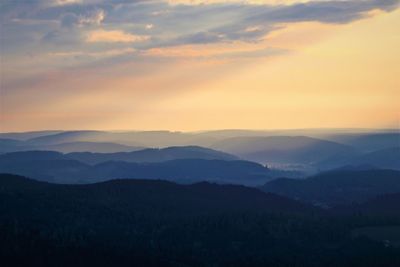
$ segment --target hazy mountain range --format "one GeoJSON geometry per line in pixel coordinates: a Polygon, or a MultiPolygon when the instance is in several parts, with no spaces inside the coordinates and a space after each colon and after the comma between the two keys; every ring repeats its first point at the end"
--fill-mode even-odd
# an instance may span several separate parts
{"type": "Polygon", "coordinates": [[[397,266],[400,261],[397,235],[400,231],[395,225],[400,225],[400,157],[398,133],[392,132],[379,133],[339,131],[334,133],[322,130],[270,131],[225,130],[219,131],[188,133],[159,131],[153,132],[55,131],[0,134],[0,250],[1,262],[8,266],[79,266],[132,266],[132,262],[139,266],[297,266],[378,266],[397,266]]]}
{"type": "Polygon", "coordinates": [[[122,178],[151,179],[162,179],[185,183],[204,181],[211,181],[221,183],[227,183],[253,185],[259,185],[270,179],[268,168],[253,162],[239,160],[228,154],[208,149],[193,147],[173,147],[159,150],[155,149],[125,153],[98,154],[92,153],[77,153],[63,154],[58,152],[44,151],[35,151],[17,152],[0,155],[0,173],[10,173],[28,176],[39,180],[60,183],[91,183],[113,179],[122,178]]]}
{"type": "MultiPolygon", "coordinates": [[[[0,153],[20,151],[41,150],[57,151],[65,153],[78,152],[108,153],[129,152],[141,150],[139,154],[128,156],[124,154],[110,156],[114,160],[142,162],[146,161],[150,162],[173,159],[175,157],[163,156],[158,152],[158,159],[152,156],[152,150],[142,150],[146,148],[162,148],[172,146],[201,146],[229,153],[241,159],[266,164],[273,169],[280,169],[296,171],[300,177],[322,171],[350,165],[369,165],[376,168],[400,169],[399,149],[400,145],[400,135],[397,131],[379,132],[369,132],[365,131],[355,132],[343,130],[330,131],[324,130],[253,131],[243,130],[222,130],[220,131],[196,132],[185,133],[181,132],[155,131],[118,132],[90,131],[52,131],[21,133],[0,133],[0,153]],[[147,159],[145,154],[150,154],[147,159]],[[307,136],[297,134],[309,134],[307,136]],[[128,160],[130,156],[134,160],[128,160]]],[[[75,155],[88,164],[104,162],[109,156],[94,155],[88,153],[75,155]],[[99,161],[101,157],[105,158],[99,161]]],[[[178,158],[188,158],[184,155],[178,158]]]]}

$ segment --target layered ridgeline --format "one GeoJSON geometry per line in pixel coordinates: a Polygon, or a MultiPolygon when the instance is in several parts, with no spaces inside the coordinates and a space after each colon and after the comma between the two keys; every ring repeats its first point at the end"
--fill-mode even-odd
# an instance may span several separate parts
{"type": "MultiPolygon", "coordinates": [[[[396,132],[368,133],[348,133],[338,132],[304,130],[290,131],[262,131],[226,130],[224,131],[196,132],[191,133],[159,131],[115,132],[93,131],[39,132],[27,133],[6,133],[0,134],[0,153],[20,151],[39,150],[57,151],[65,153],[80,152],[109,153],[138,151],[146,147],[160,147],[198,145],[223,151],[244,159],[268,165],[272,169],[293,170],[292,176],[305,176],[322,171],[348,166],[370,166],[370,168],[391,169],[400,169],[400,134],[396,132]]],[[[88,162],[100,162],[96,159],[99,155],[76,155],[82,158],[86,157],[88,162]]],[[[141,153],[151,153],[151,150],[141,153]]],[[[135,162],[141,161],[134,158],[135,162]]]]}
{"type": "Polygon", "coordinates": [[[384,133],[375,133],[353,134],[331,134],[325,138],[333,141],[349,145],[361,151],[366,152],[370,152],[389,148],[394,147],[400,147],[400,134],[398,130],[394,132],[384,133]]]}
{"type": "Polygon", "coordinates": [[[216,140],[212,137],[200,135],[202,134],[164,131],[141,131],[119,132],[93,131],[65,131],[48,134],[45,132],[40,132],[35,135],[31,134],[23,135],[19,133],[6,133],[0,134],[0,138],[11,139],[15,139],[23,142],[27,145],[32,145],[37,147],[37,148],[66,143],[88,142],[113,143],[136,147],[162,147],[175,146],[198,145],[202,146],[213,143],[216,140]]]}
{"type": "Polygon", "coordinates": [[[396,169],[400,170],[400,135],[392,134],[379,136],[364,136],[354,137],[350,140],[345,139],[348,144],[343,144],[336,142],[302,136],[281,136],[259,137],[237,137],[224,140],[213,145],[213,148],[231,153],[239,156],[244,159],[267,164],[273,166],[294,168],[304,167],[306,172],[315,172],[337,168],[350,165],[369,165],[372,167],[386,169],[396,169]],[[376,139],[374,146],[363,145],[365,140],[376,139]],[[352,146],[352,140],[357,147],[352,146]],[[368,148],[373,148],[378,150],[368,150],[368,148]]]}
{"type": "Polygon", "coordinates": [[[239,160],[239,158],[233,155],[211,149],[195,146],[187,146],[185,147],[171,147],[160,149],[145,149],[133,152],[117,153],[93,153],[89,152],[83,153],[70,153],[66,155],[68,158],[77,160],[89,164],[96,164],[111,161],[140,162],[159,162],[180,159],[198,159],[221,160],[225,160],[229,161],[234,160],[239,160]]]}
{"type": "Polygon", "coordinates": [[[148,149],[136,152],[103,154],[91,153],[77,153],[65,154],[48,151],[39,151],[17,152],[0,155],[0,172],[17,174],[31,177],[38,180],[60,183],[91,183],[113,179],[124,178],[149,179],[161,179],[184,183],[190,183],[202,181],[211,181],[221,183],[226,183],[250,185],[261,185],[270,179],[268,168],[256,163],[239,160],[234,156],[209,149],[197,147],[175,147],[163,149],[148,149]]]}
{"type": "Polygon", "coordinates": [[[2,138],[4,139],[0,139],[0,153],[8,153],[22,151],[31,151],[36,150],[51,151],[55,151],[64,153],[77,152],[85,152],[104,153],[127,152],[135,151],[144,149],[143,147],[123,145],[117,143],[103,142],[71,142],[45,145],[40,145],[27,141],[23,141],[11,139],[6,139],[2,138]]]}
{"type": "Polygon", "coordinates": [[[133,180],[115,180],[91,185],[59,185],[36,181],[18,176],[1,174],[0,179],[0,252],[2,262],[7,266],[88,266],[277,266],[379,266],[395,266],[400,263],[399,248],[389,246],[381,240],[372,240],[363,236],[354,238],[352,233],[356,228],[400,223],[400,214],[395,214],[390,217],[373,217],[367,212],[362,217],[355,206],[357,215],[335,213],[331,214],[287,198],[241,186],[201,183],[190,185],[180,185],[165,181],[133,180]]]}
{"type": "Polygon", "coordinates": [[[322,160],[327,160],[334,157],[350,158],[357,153],[352,147],[345,145],[329,141],[303,136],[270,136],[268,137],[237,137],[224,140],[213,145],[214,148],[234,154],[246,159],[262,163],[293,164],[314,164],[322,160]]]}
{"type": "Polygon", "coordinates": [[[378,168],[383,169],[387,169],[400,170],[400,146],[396,147],[391,147],[377,150],[370,152],[361,153],[355,156],[347,158],[337,158],[320,161],[318,164],[319,169],[323,169],[348,168],[360,166],[369,166],[370,169],[378,168]]]}
{"type": "Polygon", "coordinates": [[[273,193],[316,205],[327,207],[342,205],[349,205],[355,203],[359,203],[373,198],[380,195],[400,192],[400,171],[390,170],[337,170],[323,173],[301,180],[282,178],[268,182],[259,189],[264,191],[273,193]]]}

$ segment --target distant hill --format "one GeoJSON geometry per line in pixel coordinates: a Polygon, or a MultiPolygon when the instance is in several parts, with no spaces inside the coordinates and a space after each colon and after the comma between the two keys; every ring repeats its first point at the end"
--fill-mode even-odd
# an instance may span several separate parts
{"type": "Polygon", "coordinates": [[[127,151],[132,151],[144,149],[144,147],[139,147],[123,145],[117,143],[93,142],[71,142],[67,143],[47,144],[36,143],[31,141],[22,141],[14,139],[0,139],[0,153],[6,153],[22,151],[42,150],[47,151],[56,151],[65,153],[78,152],[110,153],[120,152],[127,151]]]}
{"type": "Polygon", "coordinates": [[[269,170],[263,166],[256,163],[245,161],[231,161],[215,160],[193,159],[182,159],[155,163],[138,163],[116,162],[107,162],[93,166],[88,172],[81,175],[87,177],[86,182],[93,182],[110,179],[125,178],[161,179],[183,183],[190,183],[202,181],[248,185],[259,185],[266,181],[270,180],[269,174],[269,170]]]}
{"type": "Polygon", "coordinates": [[[36,145],[51,145],[63,143],[80,142],[106,142],[117,143],[130,146],[147,147],[164,147],[173,146],[196,145],[203,145],[211,143],[214,139],[214,138],[194,133],[188,133],[164,131],[140,131],[118,132],[92,131],[68,131],[30,139],[27,141],[36,145]]]}
{"type": "Polygon", "coordinates": [[[42,131],[22,132],[16,132],[0,133],[0,138],[5,139],[14,139],[22,141],[26,141],[26,140],[43,136],[46,136],[56,134],[63,132],[64,131],[54,131],[48,130],[50,131],[42,131]]]}
{"type": "Polygon", "coordinates": [[[375,197],[379,195],[400,192],[400,171],[384,170],[376,170],[354,171],[341,170],[339,171],[333,171],[319,174],[315,176],[302,180],[283,178],[278,179],[268,182],[260,188],[264,191],[277,194],[317,205],[326,206],[347,205],[356,202],[362,202],[375,197]]]}
{"type": "Polygon", "coordinates": [[[80,175],[83,171],[87,171],[90,166],[75,160],[71,160],[61,153],[52,151],[30,151],[26,152],[17,152],[0,155],[0,172],[5,173],[12,173],[31,177],[37,180],[60,183],[73,183],[78,181],[82,178],[80,175]]]}
{"type": "MultiPolygon", "coordinates": [[[[149,163],[139,163],[119,161],[109,161],[99,164],[91,166],[75,159],[66,154],[48,151],[31,151],[27,152],[17,152],[0,155],[0,172],[17,174],[31,177],[38,180],[60,183],[91,183],[113,179],[122,178],[153,179],[162,179],[186,183],[190,183],[202,181],[211,181],[221,183],[229,183],[249,185],[261,185],[270,179],[268,168],[256,163],[246,161],[234,160],[183,159],[149,163]]],[[[200,150],[203,153],[208,150],[200,150]]],[[[175,148],[171,150],[176,152],[175,148]]]]}
{"type": "Polygon", "coordinates": [[[319,162],[315,165],[321,169],[329,169],[338,168],[344,166],[368,166],[368,165],[372,168],[389,169],[400,170],[400,147],[389,147],[391,148],[382,149],[362,154],[349,158],[333,158],[319,162]]]}
{"type": "Polygon", "coordinates": [[[238,158],[230,154],[206,148],[194,146],[186,146],[184,147],[171,147],[160,149],[145,149],[133,152],[117,153],[72,153],[65,155],[69,158],[77,160],[89,164],[96,164],[108,161],[142,162],[159,162],[177,159],[208,159],[231,160],[238,160],[238,158]]]}
{"type": "Polygon", "coordinates": [[[128,152],[145,149],[142,147],[138,147],[123,145],[115,143],[90,142],[72,142],[70,143],[63,143],[51,145],[47,145],[40,147],[44,150],[51,150],[60,152],[64,153],[81,152],[104,153],[113,153],[126,151],[128,152]]]}
{"type": "Polygon", "coordinates": [[[269,137],[241,137],[231,138],[218,142],[213,145],[213,148],[237,155],[243,159],[250,160],[262,163],[276,163],[311,164],[326,159],[337,157],[346,158],[350,157],[356,153],[354,149],[348,146],[330,141],[302,136],[271,136],[269,137]]]}
{"type": "Polygon", "coordinates": [[[52,145],[64,143],[81,142],[103,142],[105,141],[98,138],[101,136],[111,135],[112,134],[107,132],[101,131],[66,131],[63,132],[47,135],[37,137],[26,140],[30,143],[36,145],[52,145]]]}
{"type": "Polygon", "coordinates": [[[44,160],[68,160],[69,158],[65,155],[59,152],[53,151],[23,151],[19,152],[16,152],[8,153],[0,155],[0,163],[4,163],[23,162],[27,161],[44,160]]]}
{"type": "Polygon", "coordinates": [[[354,165],[368,164],[379,167],[379,168],[400,170],[400,147],[391,147],[389,148],[383,149],[364,154],[351,160],[350,163],[354,165]]]}
{"type": "Polygon", "coordinates": [[[361,151],[368,152],[395,147],[400,147],[400,133],[398,132],[396,133],[374,133],[370,134],[366,133],[362,134],[341,134],[333,135],[329,137],[325,137],[333,141],[345,144],[352,146],[361,151]]]}
{"type": "Polygon", "coordinates": [[[197,132],[143,131],[110,132],[104,131],[52,131],[17,133],[6,133],[0,134],[0,154],[10,152],[40,150],[71,153],[71,159],[78,159],[85,163],[96,164],[108,161],[151,162],[188,158],[218,159],[229,160],[233,159],[234,155],[244,160],[254,161],[266,165],[275,171],[274,177],[285,175],[293,177],[302,177],[324,171],[347,167],[371,166],[371,168],[400,170],[400,134],[393,130],[373,133],[366,130],[355,131],[350,129],[322,130],[315,129],[307,130],[296,130],[257,131],[241,130],[228,130],[197,132]],[[154,149],[142,150],[146,147],[156,147],[163,148],[172,146],[186,146],[186,151],[167,149],[154,149]],[[206,151],[205,147],[212,148],[232,155],[215,154],[212,150],[206,151]],[[321,136],[327,139],[321,139],[304,136],[295,136],[295,134],[307,134],[311,136],[321,136]],[[115,155],[103,155],[97,153],[115,153],[115,155]],[[195,151],[197,146],[203,146],[202,150],[195,151]],[[118,153],[138,151],[131,154],[118,153]],[[194,151],[188,151],[191,146],[194,151]],[[79,152],[91,152],[92,154],[79,152]]]}
{"type": "Polygon", "coordinates": [[[0,154],[3,153],[15,152],[19,151],[30,150],[34,150],[34,146],[32,146],[23,141],[12,139],[1,138],[0,141],[0,154]]]}

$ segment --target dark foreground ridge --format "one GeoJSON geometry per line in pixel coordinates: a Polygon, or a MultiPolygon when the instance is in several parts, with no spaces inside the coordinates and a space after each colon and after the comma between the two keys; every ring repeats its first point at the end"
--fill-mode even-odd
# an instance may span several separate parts
{"type": "Polygon", "coordinates": [[[380,226],[400,224],[400,213],[387,216],[354,215],[346,211],[346,215],[331,215],[327,212],[289,199],[242,186],[220,185],[205,183],[182,185],[164,181],[134,180],[117,180],[88,185],[61,185],[35,181],[20,176],[0,174],[0,257],[5,266],[287,266],[398,266],[400,259],[399,247],[389,246],[381,241],[351,235],[354,229],[371,225],[380,226]]]}
{"type": "Polygon", "coordinates": [[[309,178],[300,180],[296,179],[281,178],[268,182],[260,188],[264,191],[277,194],[309,203],[330,207],[341,205],[348,205],[354,203],[360,203],[381,195],[400,192],[400,171],[390,170],[338,170],[318,174],[309,178]]]}

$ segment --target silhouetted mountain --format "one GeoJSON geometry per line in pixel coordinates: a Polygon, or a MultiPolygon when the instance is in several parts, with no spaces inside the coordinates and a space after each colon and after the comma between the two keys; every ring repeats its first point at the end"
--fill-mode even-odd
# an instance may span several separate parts
{"type": "MultiPolygon", "coordinates": [[[[58,212],[57,208],[69,209],[65,206],[52,205],[58,202],[77,208],[74,204],[84,201],[89,205],[95,205],[99,207],[109,208],[115,211],[122,211],[120,207],[124,207],[123,212],[127,214],[132,212],[139,213],[145,213],[149,216],[162,213],[166,216],[176,215],[181,216],[188,216],[206,214],[254,211],[261,212],[288,212],[293,213],[309,211],[313,211],[314,209],[298,202],[276,195],[262,192],[256,189],[242,186],[212,184],[205,182],[189,185],[181,185],[170,182],[158,180],[115,180],[101,183],[86,185],[59,185],[36,181],[16,175],[0,174],[0,193],[10,206],[22,200],[26,202],[23,209],[27,213],[31,213],[30,208],[35,207],[48,207],[40,212],[49,214],[58,212]],[[23,199],[17,199],[16,194],[23,194],[23,199]],[[34,204],[41,202],[40,206],[34,204]],[[41,199],[36,197],[41,194],[41,199]]],[[[85,211],[88,207],[82,207],[85,211]]]]}
{"type": "Polygon", "coordinates": [[[108,161],[142,162],[159,162],[177,159],[208,159],[231,160],[237,160],[238,158],[232,155],[211,149],[193,146],[189,146],[185,147],[170,147],[162,149],[145,149],[133,152],[117,153],[73,153],[67,154],[68,157],[89,164],[96,164],[108,161]]]}
{"type": "Polygon", "coordinates": [[[355,150],[348,146],[324,140],[301,136],[289,137],[291,136],[271,136],[269,137],[240,137],[227,139],[213,145],[213,148],[240,156],[244,159],[264,163],[281,163],[304,164],[311,164],[326,159],[335,158],[333,157],[347,158],[353,156],[356,152],[355,150]]]}
{"type": "Polygon", "coordinates": [[[270,192],[306,202],[324,206],[346,205],[355,202],[362,202],[380,195],[384,194],[400,192],[400,171],[384,170],[350,171],[341,171],[333,171],[319,174],[315,176],[302,180],[283,178],[277,179],[266,183],[261,189],[266,192],[270,192]]]}
{"type": "Polygon", "coordinates": [[[351,207],[351,211],[370,215],[375,215],[396,216],[400,216],[400,193],[395,193],[393,194],[388,194],[379,196],[359,205],[351,207]]]}
{"type": "Polygon", "coordinates": [[[164,181],[134,180],[118,180],[88,185],[58,185],[35,181],[14,175],[0,174],[0,249],[1,261],[4,266],[95,266],[99,267],[118,266],[263,266],[320,266],[343,267],[396,266],[400,261],[399,250],[366,238],[353,238],[352,228],[398,221],[384,218],[340,217],[327,216],[318,209],[289,199],[242,186],[206,184],[180,185],[164,181]]]}
{"type": "MultiPolygon", "coordinates": [[[[146,163],[137,163],[118,161],[109,161],[97,165],[91,166],[69,157],[69,153],[65,155],[57,152],[41,151],[31,151],[29,152],[17,152],[0,155],[0,172],[4,172],[28,176],[40,180],[62,183],[91,183],[113,179],[122,178],[153,179],[163,179],[185,183],[189,183],[201,181],[211,181],[221,183],[229,183],[251,185],[261,185],[270,179],[268,168],[256,163],[236,160],[229,161],[219,160],[191,159],[182,159],[162,162],[146,163]]],[[[209,151],[200,149],[202,153],[209,151]]],[[[175,151],[179,148],[173,148],[170,150],[175,151]]],[[[219,152],[211,151],[217,155],[219,152]]],[[[193,148],[196,151],[200,148],[193,148]]],[[[183,155],[179,153],[177,155],[183,155]]]]}

